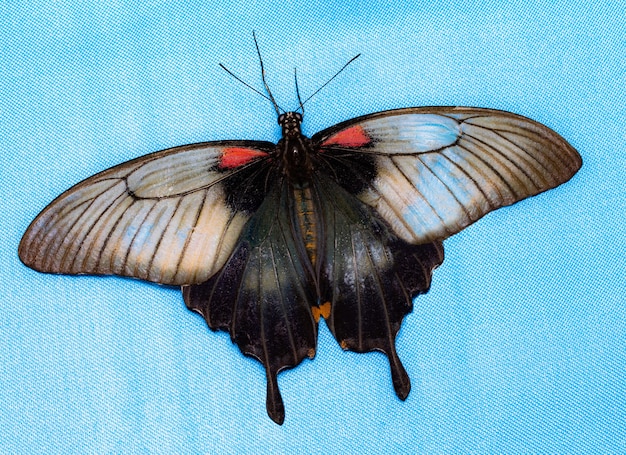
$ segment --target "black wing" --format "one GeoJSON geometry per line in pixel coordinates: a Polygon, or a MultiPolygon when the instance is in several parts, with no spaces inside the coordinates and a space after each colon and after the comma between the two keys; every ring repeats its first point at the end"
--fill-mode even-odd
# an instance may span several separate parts
{"type": "Polygon", "coordinates": [[[412,310],[412,298],[429,290],[433,270],[442,263],[444,256],[443,245],[438,241],[414,246],[400,239],[381,222],[374,211],[327,177],[320,175],[318,189],[322,203],[322,216],[326,233],[323,248],[322,298],[330,303],[327,320],[329,327],[342,348],[360,352],[376,350],[384,352],[389,359],[393,384],[398,397],[404,400],[410,392],[409,378],[396,352],[395,339],[403,318],[412,310]]]}
{"type": "Polygon", "coordinates": [[[237,343],[243,353],[255,357],[264,365],[267,377],[267,412],[275,422],[282,424],[284,417],[284,407],[277,383],[277,374],[284,368],[296,366],[306,357],[312,358],[315,354],[317,335],[317,320],[313,317],[311,309],[317,299],[314,293],[313,279],[305,265],[307,260],[299,253],[302,249],[299,240],[294,237],[292,213],[293,203],[287,183],[280,182],[276,184],[254,216],[250,220],[234,252],[221,271],[204,284],[183,287],[183,296],[188,307],[202,314],[211,328],[229,331],[233,342],[237,343]]]}

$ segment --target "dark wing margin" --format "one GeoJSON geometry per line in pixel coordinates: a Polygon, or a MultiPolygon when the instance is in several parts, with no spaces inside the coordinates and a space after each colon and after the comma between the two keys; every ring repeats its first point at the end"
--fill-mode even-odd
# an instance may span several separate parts
{"type": "Polygon", "coordinates": [[[268,415],[278,424],[283,424],[285,412],[277,381],[277,375],[283,369],[296,366],[306,357],[312,358],[315,354],[317,337],[317,322],[310,309],[317,299],[312,290],[310,274],[305,267],[293,234],[289,203],[288,184],[276,184],[263,203],[249,221],[232,255],[221,270],[204,284],[183,287],[183,296],[188,308],[202,314],[211,329],[228,331],[243,353],[259,360],[265,367],[267,379],[267,397],[266,404],[268,415]]]}
{"type": "Polygon", "coordinates": [[[389,360],[393,385],[398,397],[403,400],[408,396],[410,389],[410,380],[396,352],[395,339],[405,315],[412,311],[412,298],[429,290],[433,270],[443,262],[444,255],[442,242],[432,242],[420,245],[412,245],[405,242],[392,233],[370,208],[343,189],[328,177],[320,175],[318,189],[326,233],[323,247],[322,298],[331,304],[327,321],[329,328],[343,349],[361,352],[376,350],[384,352],[389,360]]]}
{"type": "Polygon", "coordinates": [[[338,183],[377,211],[399,237],[413,245],[448,238],[493,210],[553,188],[569,180],[582,165],[582,159],[575,149],[553,130],[528,118],[502,111],[476,108],[446,107],[427,107],[385,111],[349,120],[316,134],[312,140],[329,172],[334,168],[349,169],[345,176],[338,175],[338,183]]]}
{"type": "Polygon", "coordinates": [[[42,272],[70,274],[113,274],[134,277],[165,284],[177,285],[203,282],[220,269],[230,254],[245,223],[263,197],[252,200],[247,196],[233,198],[231,188],[239,186],[244,195],[255,194],[263,196],[268,169],[267,160],[275,146],[268,142],[238,141],[221,141],[180,146],[147,155],[119,165],[86,179],[65,192],[44,209],[31,224],[20,242],[19,257],[25,265],[42,272]]]}

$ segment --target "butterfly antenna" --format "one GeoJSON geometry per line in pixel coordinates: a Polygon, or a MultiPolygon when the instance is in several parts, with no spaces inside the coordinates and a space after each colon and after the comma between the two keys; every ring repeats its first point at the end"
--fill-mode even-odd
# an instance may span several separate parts
{"type": "Polygon", "coordinates": [[[244,85],[253,91],[269,101],[272,102],[272,99],[271,99],[266,95],[253,87],[249,84],[244,81],[239,77],[236,75],[222,64],[220,62],[219,66],[223,69],[231,76],[244,85]]]}
{"type": "Polygon", "coordinates": [[[280,115],[280,111],[284,111],[276,102],[274,98],[266,81],[265,75],[265,71],[264,66],[259,47],[254,30],[253,33],[253,37],[255,44],[258,56],[261,69],[262,80],[270,100],[274,107],[278,116],[280,115]]]}
{"type": "Polygon", "coordinates": [[[302,100],[300,95],[299,86],[297,78],[297,70],[298,69],[294,68],[294,75],[296,92],[298,100],[298,101],[300,105],[299,109],[301,110],[302,114],[303,116],[304,114],[304,108],[302,100]]]}
{"type": "Polygon", "coordinates": [[[326,86],[342,72],[354,61],[361,56],[361,54],[357,54],[356,56],[351,59],[338,71],[325,83],[319,88],[303,102],[299,103],[301,104],[301,108],[303,108],[303,105],[319,92],[326,86]]]}

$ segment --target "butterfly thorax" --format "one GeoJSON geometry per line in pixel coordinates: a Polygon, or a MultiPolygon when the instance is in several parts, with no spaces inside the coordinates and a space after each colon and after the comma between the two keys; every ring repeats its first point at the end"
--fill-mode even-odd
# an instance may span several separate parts
{"type": "Polygon", "coordinates": [[[281,162],[283,174],[293,183],[299,183],[308,181],[312,172],[311,149],[310,140],[302,134],[300,126],[302,121],[302,114],[295,112],[288,112],[278,116],[278,122],[282,129],[282,137],[277,146],[278,155],[281,162]]]}

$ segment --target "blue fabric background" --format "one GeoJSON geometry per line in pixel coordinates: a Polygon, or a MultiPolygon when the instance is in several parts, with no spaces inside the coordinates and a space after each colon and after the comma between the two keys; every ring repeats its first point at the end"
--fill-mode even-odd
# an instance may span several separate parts
{"type": "Polygon", "coordinates": [[[624,2],[573,1],[365,2],[311,1],[158,1],[10,0],[0,3],[0,155],[1,191],[0,294],[0,453],[626,453],[626,278],[624,254],[626,243],[626,27],[624,2]],[[446,242],[447,259],[436,273],[430,294],[418,298],[398,337],[398,349],[414,384],[406,403],[395,398],[384,355],[343,353],[322,323],[317,358],[278,376],[287,410],[285,425],[278,427],[265,414],[265,375],[259,363],[243,357],[225,333],[211,333],[200,316],[187,310],[177,290],[116,277],[73,277],[44,275],[25,268],[17,258],[17,243],[31,220],[53,198],[83,178],[128,159],[175,145],[215,139],[278,140],[279,130],[271,105],[229,77],[217,65],[221,62],[260,89],[259,69],[250,32],[257,30],[271,87],[282,106],[296,107],[292,68],[297,67],[303,95],[310,94],[357,52],[364,55],[307,105],[304,128],[307,134],[355,116],[391,108],[425,105],[466,105],[504,109],[531,117],[555,129],[580,151],[585,161],[582,170],[567,185],[494,213],[446,242]]]}

